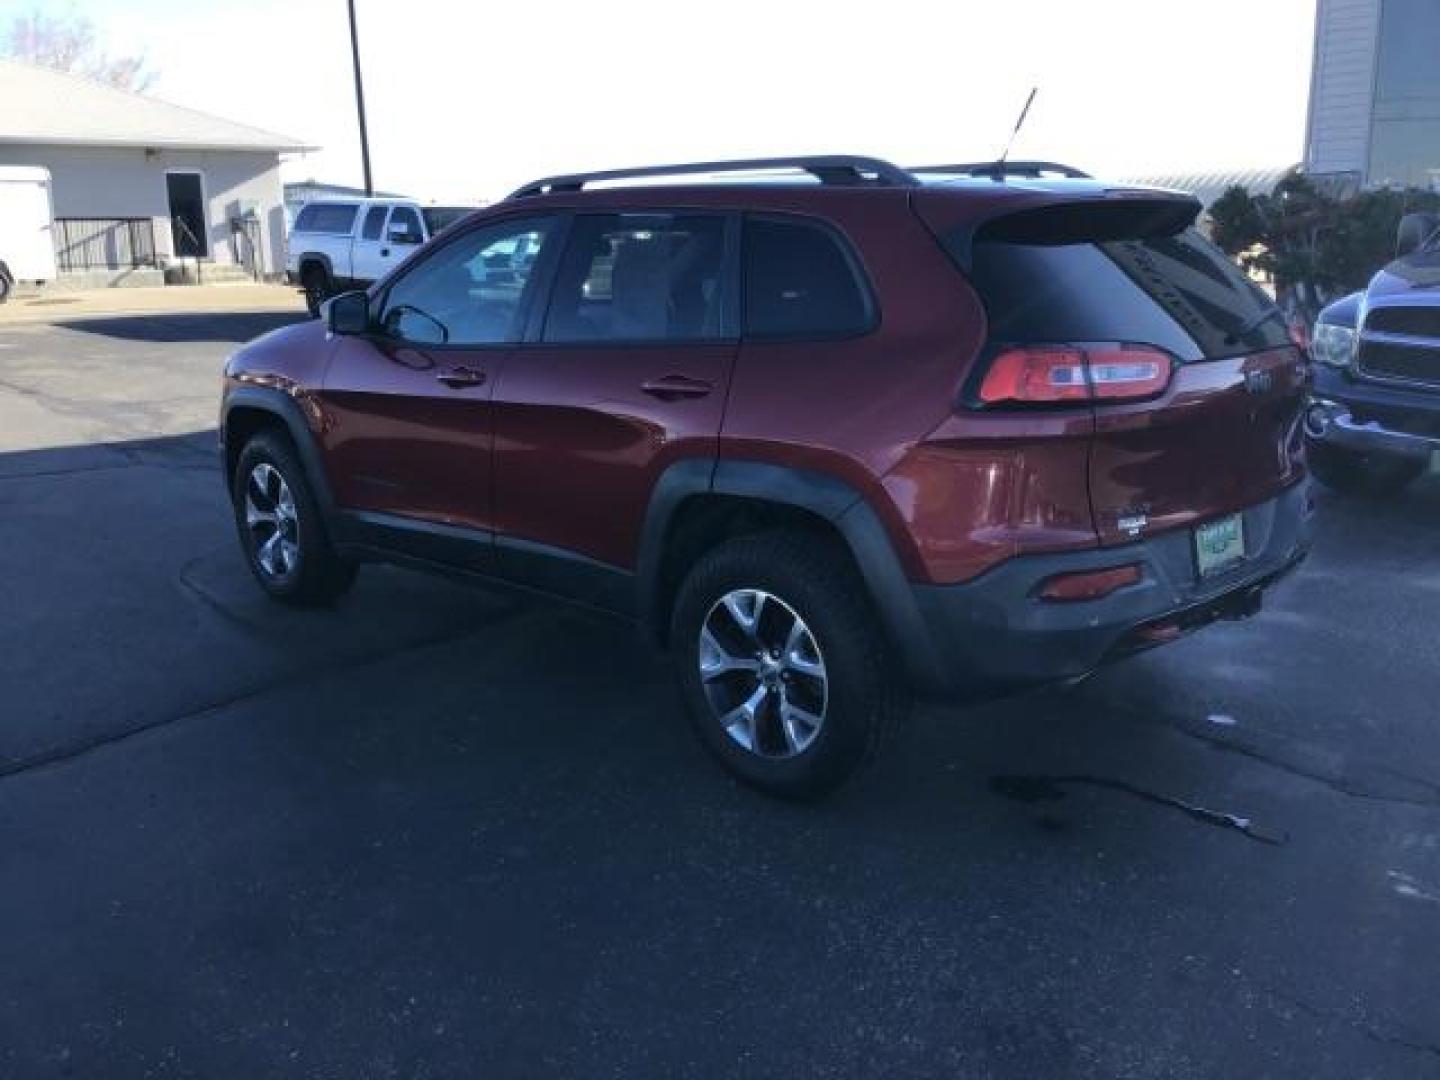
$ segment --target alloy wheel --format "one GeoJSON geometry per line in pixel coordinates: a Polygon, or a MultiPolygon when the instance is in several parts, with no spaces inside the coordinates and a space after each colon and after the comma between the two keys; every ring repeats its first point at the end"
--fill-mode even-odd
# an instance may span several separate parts
{"type": "Polygon", "coordinates": [[[289,577],[298,567],[300,558],[298,517],[292,492],[282,474],[271,464],[262,461],[252,469],[245,484],[244,495],[245,522],[250,534],[255,561],[267,578],[278,579],[289,577]]]}
{"type": "Polygon", "coordinates": [[[730,738],[747,751],[768,758],[790,758],[805,752],[820,734],[826,716],[829,684],[824,661],[813,633],[797,612],[785,601],[766,591],[746,588],[729,591],[710,607],[699,632],[698,664],[701,684],[715,717],[730,738]]]}

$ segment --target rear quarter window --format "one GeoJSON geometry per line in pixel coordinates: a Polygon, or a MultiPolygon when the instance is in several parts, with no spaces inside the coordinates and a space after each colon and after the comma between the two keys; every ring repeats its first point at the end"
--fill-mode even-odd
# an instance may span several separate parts
{"type": "Polygon", "coordinates": [[[743,244],[743,287],[745,336],[751,339],[814,339],[839,338],[860,335],[873,327],[875,316],[869,288],[854,257],[829,228],[806,222],[753,217],[745,219],[743,244]]]}
{"type": "Polygon", "coordinates": [[[1171,237],[1054,245],[980,241],[973,244],[970,277],[985,304],[993,342],[1125,341],[1161,346],[1183,361],[1241,355],[1289,343],[1288,332],[1272,301],[1218,250],[1192,229],[1171,237]]]}
{"type": "Polygon", "coordinates": [[[342,235],[349,235],[353,228],[358,208],[356,204],[314,203],[304,206],[297,216],[292,231],[342,235]]]}

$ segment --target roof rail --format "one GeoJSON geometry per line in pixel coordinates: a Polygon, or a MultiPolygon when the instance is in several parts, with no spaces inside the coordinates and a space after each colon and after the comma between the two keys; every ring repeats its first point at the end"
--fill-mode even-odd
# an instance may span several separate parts
{"type": "Polygon", "coordinates": [[[809,173],[824,185],[851,186],[913,186],[918,182],[910,173],[889,162],[871,157],[848,155],[826,155],[703,162],[644,167],[554,176],[532,182],[512,192],[511,199],[551,193],[580,191],[590,184],[614,180],[785,169],[809,173]]]}
{"type": "Polygon", "coordinates": [[[988,177],[998,181],[1008,176],[1038,178],[1050,175],[1074,179],[1091,179],[1091,175],[1067,164],[1035,160],[1017,160],[958,164],[914,166],[908,170],[912,173],[946,173],[980,177],[988,177]]]}

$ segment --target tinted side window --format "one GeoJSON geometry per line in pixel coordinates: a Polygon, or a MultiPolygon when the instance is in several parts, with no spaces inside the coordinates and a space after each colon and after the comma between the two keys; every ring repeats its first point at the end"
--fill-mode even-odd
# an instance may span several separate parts
{"type": "Polygon", "coordinates": [[[550,342],[583,342],[717,339],[723,335],[725,218],[709,215],[628,214],[624,215],[588,215],[577,218],[560,265],[543,335],[550,342]]]}
{"type": "Polygon", "coordinates": [[[745,318],[746,337],[807,337],[820,338],[850,336],[865,332],[874,322],[868,293],[857,266],[830,230],[814,225],[752,217],[745,222],[743,247],[745,318]]]}
{"type": "Polygon", "coordinates": [[[422,345],[480,345],[519,340],[520,316],[532,285],[535,260],[553,229],[552,219],[527,219],[477,229],[457,237],[402,274],[386,294],[380,323],[387,334],[398,339],[422,345]]]}
{"type": "Polygon", "coordinates": [[[306,205],[297,216],[293,231],[348,235],[353,228],[358,207],[354,204],[315,203],[306,205]]]}
{"type": "Polygon", "coordinates": [[[383,206],[372,206],[367,212],[362,227],[362,240],[376,240],[381,237],[388,208],[383,206]]]}

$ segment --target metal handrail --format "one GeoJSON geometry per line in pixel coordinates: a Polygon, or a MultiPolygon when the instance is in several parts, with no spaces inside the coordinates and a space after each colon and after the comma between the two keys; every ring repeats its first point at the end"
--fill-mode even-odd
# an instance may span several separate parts
{"type": "Polygon", "coordinates": [[[153,221],[147,218],[79,217],[57,217],[54,221],[54,238],[58,270],[79,271],[91,269],[124,269],[156,265],[156,258],[153,221]]]}
{"type": "MultiPolygon", "coordinates": [[[[203,272],[201,268],[201,257],[199,253],[201,245],[198,237],[185,220],[178,216],[173,216],[172,224],[182,231],[196,249],[195,253],[190,256],[195,268],[196,284],[203,284],[203,272]]],[[[183,260],[185,256],[177,254],[177,257],[183,260]]]]}
{"type": "Polygon", "coordinates": [[[511,199],[553,193],[582,191],[586,185],[613,180],[643,179],[672,176],[745,172],[786,169],[809,173],[823,184],[842,186],[886,186],[909,187],[917,185],[917,179],[904,169],[878,158],[852,155],[811,156],[729,160],[642,167],[553,176],[530,182],[510,194],[511,199]]]}

